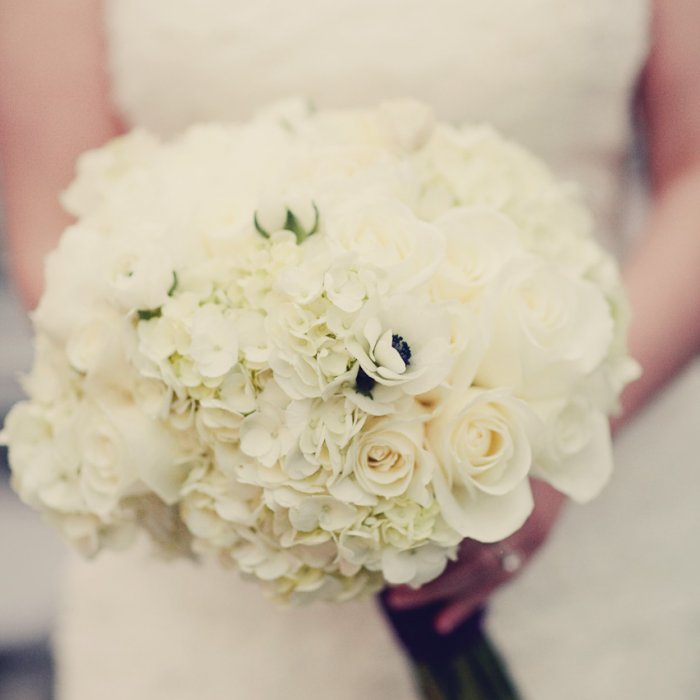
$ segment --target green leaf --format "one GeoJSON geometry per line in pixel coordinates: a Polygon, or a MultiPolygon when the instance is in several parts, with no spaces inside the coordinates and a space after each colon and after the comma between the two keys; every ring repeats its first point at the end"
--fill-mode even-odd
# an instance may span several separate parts
{"type": "Polygon", "coordinates": [[[294,233],[297,239],[297,243],[300,244],[306,239],[318,231],[320,217],[318,208],[315,203],[312,202],[315,214],[314,222],[311,229],[307,231],[303,228],[298,220],[290,210],[287,211],[287,218],[285,224],[285,229],[294,233]]]}
{"type": "MultiPolygon", "coordinates": [[[[317,205],[312,202],[315,215],[313,224],[310,230],[305,229],[291,210],[287,209],[287,214],[284,226],[284,230],[288,230],[296,236],[298,244],[302,244],[304,240],[318,231],[320,220],[320,214],[317,205]]],[[[254,225],[257,232],[266,239],[270,239],[270,233],[259,224],[256,211],[254,215],[254,225]]]]}
{"type": "Polygon", "coordinates": [[[263,237],[267,239],[270,239],[270,234],[259,224],[257,216],[257,210],[254,215],[254,225],[257,232],[263,237]]]}
{"type": "Polygon", "coordinates": [[[178,286],[179,280],[178,281],[178,276],[176,271],[173,271],[173,280],[171,285],[167,292],[168,296],[172,297],[178,286]]]}
{"type": "Polygon", "coordinates": [[[152,319],[161,317],[162,313],[161,307],[154,309],[146,309],[138,310],[137,313],[139,320],[147,321],[152,319]]]}

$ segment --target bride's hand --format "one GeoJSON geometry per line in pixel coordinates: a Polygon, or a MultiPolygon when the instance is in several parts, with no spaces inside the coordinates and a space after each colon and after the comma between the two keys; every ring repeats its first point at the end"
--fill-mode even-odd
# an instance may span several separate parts
{"type": "Polygon", "coordinates": [[[389,605],[397,610],[416,608],[430,603],[443,602],[442,608],[435,618],[435,629],[442,633],[450,632],[482,606],[496,589],[516,576],[544,543],[558,515],[564,500],[563,496],[543,482],[533,481],[532,486],[536,506],[524,526],[516,533],[502,542],[491,544],[484,544],[471,540],[465,540],[460,547],[458,559],[450,565],[440,577],[419,589],[404,586],[393,589],[388,596],[389,605]]]}

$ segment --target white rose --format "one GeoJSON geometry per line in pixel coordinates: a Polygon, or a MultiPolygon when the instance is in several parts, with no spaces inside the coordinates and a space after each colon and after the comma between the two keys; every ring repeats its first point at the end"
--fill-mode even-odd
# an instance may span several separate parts
{"type": "Polygon", "coordinates": [[[453,393],[453,398],[426,427],[428,444],[439,465],[433,479],[435,494],[446,522],[463,536],[487,542],[501,540],[521,527],[534,505],[527,477],[533,461],[532,441],[538,424],[527,405],[503,391],[470,389],[453,393]]]}
{"type": "Polygon", "coordinates": [[[574,385],[599,366],[608,353],[613,337],[613,323],[608,305],[600,291],[591,283],[568,275],[552,265],[533,260],[526,264],[521,261],[504,271],[499,291],[494,294],[491,340],[476,376],[476,383],[486,387],[510,386],[520,395],[535,398],[556,397],[571,390],[574,385]]]}
{"type": "Polygon", "coordinates": [[[383,269],[386,275],[388,283],[395,291],[404,292],[414,289],[429,280],[444,256],[444,238],[438,228],[420,220],[403,204],[392,201],[364,203],[355,201],[344,211],[338,210],[330,220],[325,233],[331,249],[339,255],[355,254],[362,263],[383,269]]]}
{"type": "Polygon", "coordinates": [[[519,146],[506,140],[489,126],[465,127],[459,130],[440,125],[436,129],[426,151],[422,155],[430,163],[426,169],[430,173],[436,172],[460,205],[473,206],[485,206],[502,210],[516,208],[520,202],[526,205],[538,200],[544,192],[549,192],[553,184],[552,177],[544,164],[519,146]]]}
{"type": "Polygon", "coordinates": [[[101,515],[107,515],[125,495],[141,489],[138,482],[143,482],[167,503],[172,503],[178,498],[180,489],[186,475],[186,466],[179,464],[175,439],[161,422],[151,420],[136,404],[126,402],[101,400],[99,404],[86,404],[76,428],[81,447],[80,485],[86,502],[91,510],[101,515]]]}
{"type": "Polygon", "coordinates": [[[544,449],[533,467],[533,475],[543,479],[575,501],[586,502],[596,497],[609,480],[613,466],[613,457],[609,422],[606,416],[581,397],[577,397],[568,402],[560,401],[538,407],[538,412],[546,423],[546,441],[544,449]]]}
{"type": "Polygon", "coordinates": [[[157,137],[143,129],[135,129],[99,148],[87,151],[81,154],[77,162],[77,177],[61,196],[61,203],[73,216],[80,217],[99,209],[113,193],[115,181],[132,171],[134,167],[146,162],[156,156],[159,145],[157,137]]]}
{"type": "Polygon", "coordinates": [[[454,208],[434,222],[442,231],[446,240],[446,255],[431,284],[432,295],[439,300],[454,300],[462,303],[479,302],[487,286],[497,277],[508,262],[525,251],[518,241],[518,230],[511,220],[497,211],[481,207],[468,208],[454,208]]]}
{"type": "Polygon", "coordinates": [[[74,368],[80,372],[87,372],[95,366],[113,339],[108,323],[102,318],[96,318],[78,328],[71,336],[66,347],[66,353],[69,361],[74,368]]]}
{"type": "Polygon", "coordinates": [[[84,224],[77,224],[65,230],[57,248],[47,256],[45,266],[45,292],[32,316],[36,331],[46,333],[56,342],[65,343],[73,330],[87,323],[99,313],[99,309],[103,307],[106,293],[106,266],[108,261],[104,239],[84,224]]]}
{"type": "Polygon", "coordinates": [[[367,423],[363,431],[354,438],[347,452],[343,474],[345,479],[330,488],[331,493],[342,500],[369,504],[376,503],[378,498],[390,499],[404,496],[424,506],[431,502],[427,486],[436,467],[431,453],[424,449],[424,428],[420,418],[409,421],[393,418],[379,418],[367,423]],[[359,494],[354,493],[353,485],[359,489],[359,494]]]}
{"type": "Polygon", "coordinates": [[[101,415],[91,406],[88,421],[82,426],[80,438],[81,450],[80,482],[83,495],[90,510],[103,517],[107,516],[116,506],[120,499],[133,489],[138,481],[136,466],[131,460],[126,441],[110,420],[101,415]]]}
{"type": "Polygon", "coordinates": [[[77,400],[81,392],[80,381],[80,374],[70,365],[64,348],[42,333],[35,338],[34,349],[34,364],[29,374],[22,378],[22,386],[31,398],[46,406],[56,403],[66,402],[71,399],[77,400]]]}
{"type": "Polygon", "coordinates": [[[534,203],[524,199],[515,201],[509,212],[519,225],[521,240],[527,249],[569,271],[575,275],[580,276],[599,260],[603,252],[593,237],[593,222],[590,212],[579,204],[580,196],[576,187],[568,183],[564,184],[552,182],[549,187],[542,191],[534,203]]]}

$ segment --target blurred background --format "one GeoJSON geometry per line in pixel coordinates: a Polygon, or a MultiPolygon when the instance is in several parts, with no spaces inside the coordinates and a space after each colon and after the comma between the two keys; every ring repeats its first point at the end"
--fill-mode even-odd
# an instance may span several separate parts
{"type": "MultiPolygon", "coordinates": [[[[63,547],[51,529],[45,526],[37,516],[19,501],[10,488],[6,452],[3,447],[0,453],[0,700],[47,700],[51,699],[52,664],[49,643],[49,635],[58,594],[63,547]]],[[[2,423],[9,408],[22,395],[17,379],[19,372],[28,368],[31,360],[31,346],[27,318],[12,290],[7,271],[7,257],[3,236],[0,232],[0,416],[2,423]]]]}

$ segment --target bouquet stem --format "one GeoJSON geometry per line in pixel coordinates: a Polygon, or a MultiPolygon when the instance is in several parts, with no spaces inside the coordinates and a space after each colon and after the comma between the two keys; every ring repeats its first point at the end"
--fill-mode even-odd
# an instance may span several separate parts
{"type": "Polygon", "coordinates": [[[417,684],[425,700],[520,700],[519,696],[500,657],[484,633],[482,623],[485,610],[480,610],[454,631],[444,636],[434,631],[433,622],[441,606],[432,604],[416,610],[398,611],[387,606],[385,595],[381,594],[380,599],[383,610],[402,646],[412,660],[417,684]]]}

